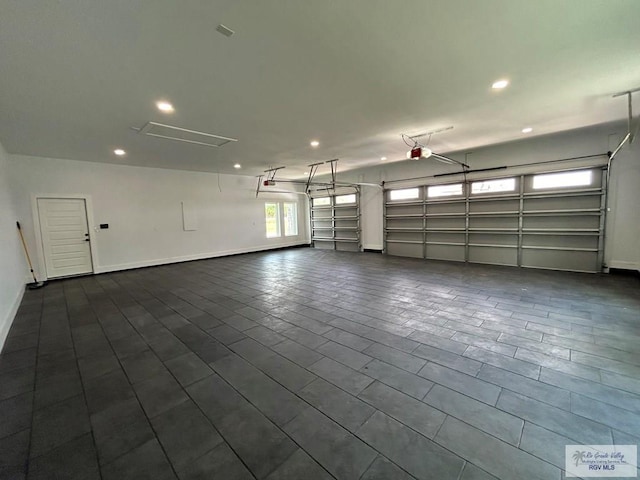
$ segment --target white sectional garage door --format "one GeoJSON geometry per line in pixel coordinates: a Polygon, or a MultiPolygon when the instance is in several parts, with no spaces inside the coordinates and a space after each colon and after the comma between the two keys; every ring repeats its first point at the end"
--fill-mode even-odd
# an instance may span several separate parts
{"type": "Polygon", "coordinates": [[[604,170],[600,167],[587,169],[534,174],[438,185],[425,185],[408,189],[385,190],[385,250],[386,254],[421,258],[575,271],[601,272],[603,259],[605,187],[604,170]]]}
{"type": "Polygon", "coordinates": [[[360,199],[359,191],[343,192],[336,194],[311,198],[311,221],[312,243],[315,248],[351,251],[359,251],[361,246],[360,237],[360,209],[359,205],[360,199]]]}

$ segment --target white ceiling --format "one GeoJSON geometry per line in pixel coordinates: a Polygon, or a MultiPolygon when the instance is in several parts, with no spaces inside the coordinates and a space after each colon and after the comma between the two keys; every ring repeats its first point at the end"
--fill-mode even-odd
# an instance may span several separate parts
{"type": "Polygon", "coordinates": [[[405,158],[406,150],[399,133],[415,134],[452,125],[455,129],[432,136],[430,147],[440,154],[523,138],[522,127],[531,126],[538,135],[621,119],[627,116],[626,98],[611,98],[613,93],[640,87],[640,0],[373,0],[313,1],[289,0],[62,0],[58,1],[0,0],[0,141],[9,153],[201,171],[256,175],[270,166],[286,166],[285,176],[301,175],[309,163],[340,157],[340,170],[405,158]],[[149,120],[240,139],[217,149],[139,135],[130,127],[141,127],[149,120]],[[168,116],[154,108],[158,99],[169,99],[177,110],[168,116]],[[491,91],[492,81],[507,77],[512,84],[502,92],[491,91]],[[237,32],[229,39],[214,30],[220,22],[237,32]],[[111,153],[118,146],[128,152],[122,159],[111,153]],[[308,145],[312,138],[322,143],[316,150],[308,145]],[[239,173],[232,168],[237,161],[243,165],[239,173]]]}

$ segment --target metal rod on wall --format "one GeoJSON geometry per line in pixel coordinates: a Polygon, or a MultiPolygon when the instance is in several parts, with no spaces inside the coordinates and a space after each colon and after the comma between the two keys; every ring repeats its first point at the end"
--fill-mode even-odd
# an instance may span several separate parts
{"type": "Polygon", "coordinates": [[[617,93],[612,96],[614,98],[625,95],[627,96],[628,110],[628,125],[629,143],[633,143],[634,138],[635,134],[632,123],[633,123],[632,104],[632,94],[636,92],[640,91],[640,87],[626,91],[617,93]]]}

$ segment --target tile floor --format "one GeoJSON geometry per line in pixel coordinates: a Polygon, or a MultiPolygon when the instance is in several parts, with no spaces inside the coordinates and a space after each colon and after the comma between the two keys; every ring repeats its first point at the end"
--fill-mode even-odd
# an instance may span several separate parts
{"type": "Polygon", "coordinates": [[[640,282],[636,277],[589,275],[437,262],[303,248],[222,258],[52,282],[43,290],[27,291],[0,358],[0,478],[165,479],[451,479],[562,479],[565,444],[638,444],[640,435],[640,282]]]}

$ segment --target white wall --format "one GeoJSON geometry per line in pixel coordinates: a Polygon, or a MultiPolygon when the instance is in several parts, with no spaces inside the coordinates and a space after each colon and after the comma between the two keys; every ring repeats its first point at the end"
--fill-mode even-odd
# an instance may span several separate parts
{"type": "MultiPolygon", "coordinates": [[[[549,161],[604,153],[613,150],[626,132],[626,123],[599,126],[529,139],[477,149],[467,155],[466,160],[472,170],[505,166],[513,167],[508,173],[526,173],[533,170],[524,164],[549,161]]],[[[612,268],[640,269],[640,211],[640,137],[630,146],[625,146],[615,158],[612,170],[605,250],[605,263],[612,268]]],[[[459,176],[432,177],[433,175],[458,171],[457,167],[441,163],[432,158],[418,161],[385,162],[379,166],[341,172],[337,180],[348,182],[377,183],[417,177],[428,177],[405,182],[391,183],[385,186],[392,187],[451,182],[461,180],[459,176]]],[[[381,249],[383,244],[383,206],[382,189],[365,185],[362,189],[362,227],[363,249],[381,249]]],[[[607,162],[606,155],[599,158],[568,161],[561,164],[549,164],[548,169],[577,167],[607,162]]],[[[502,175],[506,172],[498,171],[469,175],[468,179],[502,175]]],[[[460,161],[465,161],[465,152],[449,155],[460,161]]]]}
{"type": "Polygon", "coordinates": [[[20,221],[25,227],[28,244],[37,255],[38,273],[44,277],[45,271],[41,245],[34,220],[38,217],[34,199],[39,196],[61,197],[70,196],[86,197],[91,235],[91,245],[96,273],[302,244],[309,242],[304,213],[307,209],[306,196],[294,194],[276,194],[255,196],[256,181],[254,177],[193,172],[23,156],[10,156],[11,180],[16,193],[16,206],[20,221]],[[299,202],[299,236],[267,239],[265,232],[264,203],[268,200],[299,202]],[[189,203],[196,213],[199,228],[195,231],[183,231],[182,202],[189,203]],[[98,229],[101,223],[109,223],[109,229],[98,229]]]}
{"type": "Polygon", "coordinates": [[[18,218],[15,211],[13,195],[14,191],[13,186],[9,181],[8,164],[8,156],[0,144],[0,275],[0,352],[3,346],[10,327],[23,295],[27,277],[28,269],[20,243],[16,222],[18,218]]]}

